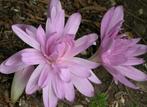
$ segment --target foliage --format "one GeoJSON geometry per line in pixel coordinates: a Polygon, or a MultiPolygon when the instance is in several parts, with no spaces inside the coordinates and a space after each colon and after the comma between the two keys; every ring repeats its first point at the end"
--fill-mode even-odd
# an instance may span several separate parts
{"type": "Polygon", "coordinates": [[[107,102],[107,95],[104,93],[100,93],[98,94],[94,97],[92,98],[90,102],[89,107],[106,107],[108,103],[107,102]]]}

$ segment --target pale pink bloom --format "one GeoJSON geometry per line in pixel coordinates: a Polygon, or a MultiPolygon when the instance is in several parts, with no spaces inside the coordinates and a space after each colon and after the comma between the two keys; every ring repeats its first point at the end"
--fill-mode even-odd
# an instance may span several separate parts
{"type": "Polygon", "coordinates": [[[138,87],[126,78],[128,78],[137,81],[143,81],[147,80],[147,75],[134,67],[132,66],[136,65],[141,64],[145,61],[142,58],[136,57],[143,54],[146,52],[147,52],[147,46],[142,44],[136,44],[138,43],[140,39],[139,38],[135,39],[129,39],[125,37],[128,37],[124,34],[120,34],[120,32],[123,20],[124,15],[122,6],[117,6],[119,7],[112,7],[104,16],[101,23],[101,44],[95,55],[93,56],[93,60],[94,60],[101,64],[113,77],[116,83],[119,81],[121,83],[131,88],[138,89],[138,87]]]}
{"type": "MultiPolygon", "coordinates": [[[[56,107],[58,99],[66,99],[72,102],[75,96],[75,91],[74,87],[78,89],[83,95],[90,97],[94,95],[94,89],[91,82],[98,84],[102,83],[100,81],[91,70],[92,69],[96,68],[99,64],[80,58],[74,56],[78,54],[86,49],[95,42],[97,38],[97,34],[90,34],[83,37],[75,41],[75,35],[79,27],[81,20],[81,15],[78,13],[71,14],[65,26],[65,16],[64,11],[61,7],[60,0],[51,0],[49,15],[46,24],[46,31],[40,26],[36,29],[35,27],[28,25],[17,24],[12,26],[13,31],[17,34],[18,37],[33,48],[28,48],[21,51],[15,54],[9,58],[0,65],[0,72],[6,74],[15,73],[15,79],[14,86],[12,86],[12,92],[16,93],[16,89],[20,91],[17,95],[18,97],[22,92],[25,86],[27,86],[25,90],[27,94],[31,94],[35,92],[35,91],[39,89],[43,89],[43,99],[45,107],[56,107]],[[32,66],[37,65],[35,69],[32,66]]],[[[14,99],[18,98],[12,93],[12,97],[16,97],[14,99]]]]}

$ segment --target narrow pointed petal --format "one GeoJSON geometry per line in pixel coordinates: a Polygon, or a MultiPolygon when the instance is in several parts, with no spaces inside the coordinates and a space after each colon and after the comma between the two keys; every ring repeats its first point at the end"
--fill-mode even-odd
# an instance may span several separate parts
{"type": "Polygon", "coordinates": [[[42,63],[45,63],[46,60],[40,51],[33,49],[26,49],[26,52],[22,53],[21,57],[22,55],[22,60],[25,64],[30,65],[34,65],[42,63]]]}
{"type": "Polygon", "coordinates": [[[39,90],[38,82],[41,72],[44,67],[44,64],[40,65],[42,64],[38,65],[37,67],[33,72],[27,84],[26,89],[27,90],[25,90],[27,94],[31,94],[35,92],[35,90],[36,92],[38,88],[39,90]]]}
{"type": "Polygon", "coordinates": [[[20,24],[14,24],[20,28],[30,36],[35,39],[37,29],[34,27],[30,25],[20,24]]]}
{"type": "MultiPolygon", "coordinates": [[[[52,16],[51,15],[52,8],[55,8],[57,12],[58,11],[61,11],[62,9],[61,3],[60,0],[50,0],[50,2],[48,6],[48,17],[52,16]]],[[[55,12],[55,14],[56,14],[56,13],[55,12]]]]}
{"type": "Polygon", "coordinates": [[[111,55],[109,59],[111,64],[114,66],[116,66],[124,63],[128,60],[127,59],[124,54],[120,54],[116,55],[111,55]]]}
{"type": "Polygon", "coordinates": [[[133,67],[129,66],[120,66],[115,68],[120,72],[121,72],[121,74],[131,79],[138,81],[146,81],[147,79],[147,75],[141,71],[133,67]]]}
{"type": "Polygon", "coordinates": [[[65,20],[65,15],[64,10],[58,11],[55,10],[55,8],[52,9],[52,15],[51,13],[52,16],[51,17],[47,19],[46,25],[46,29],[47,35],[54,33],[54,32],[59,33],[60,33],[60,36],[63,31],[65,20]]]}
{"type": "Polygon", "coordinates": [[[84,78],[90,77],[91,75],[90,70],[89,72],[90,69],[85,66],[86,67],[81,67],[80,65],[76,65],[76,66],[73,65],[69,67],[69,71],[73,74],[79,77],[84,78]]]}
{"type": "Polygon", "coordinates": [[[139,87],[138,87],[127,79],[123,76],[121,75],[117,75],[115,78],[120,82],[125,85],[131,88],[135,89],[139,89],[139,87]]]}
{"type": "Polygon", "coordinates": [[[92,97],[94,94],[94,89],[92,85],[87,79],[83,79],[75,77],[73,77],[73,83],[76,88],[84,95],[90,97],[92,97]]]}
{"type": "Polygon", "coordinates": [[[80,58],[76,57],[73,58],[69,61],[74,64],[77,64],[82,66],[86,66],[88,68],[93,69],[99,66],[99,64],[91,61],[80,58]]]}
{"type": "Polygon", "coordinates": [[[77,40],[76,40],[75,44],[75,48],[72,50],[71,54],[73,54],[73,56],[74,56],[80,53],[81,52],[82,52],[92,45],[97,39],[98,38],[97,34],[88,34],[90,35],[85,35],[85,36],[77,40]]]}
{"type": "Polygon", "coordinates": [[[43,88],[43,100],[45,107],[56,107],[57,105],[58,99],[53,91],[53,87],[52,89],[51,83],[50,84],[49,82],[47,86],[43,88]]]}
{"type": "Polygon", "coordinates": [[[48,76],[51,71],[51,67],[47,64],[45,64],[41,72],[41,75],[39,76],[38,85],[39,86],[42,88],[46,86],[48,83],[48,76]]]}
{"type": "Polygon", "coordinates": [[[92,82],[96,84],[101,84],[101,82],[93,72],[91,70],[91,75],[88,79],[92,82]]]}
{"type": "Polygon", "coordinates": [[[61,79],[56,76],[54,79],[54,81],[52,81],[52,84],[55,95],[60,99],[63,99],[64,97],[64,93],[65,95],[64,91],[63,82],[60,80],[61,79]]]}
{"type": "Polygon", "coordinates": [[[137,56],[147,53],[147,45],[137,44],[136,48],[138,49],[133,53],[133,56],[137,56]]]}
{"type": "Polygon", "coordinates": [[[35,39],[36,37],[36,33],[37,29],[34,27],[30,25],[18,24],[17,25],[22,27],[22,29],[26,30],[26,33],[30,36],[35,39]]]}
{"type": "Polygon", "coordinates": [[[23,30],[22,26],[20,26],[16,24],[17,25],[13,25],[12,28],[15,33],[16,33],[19,38],[32,47],[36,49],[40,49],[40,45],[39,44],[34,38],[35,37],[30,36],[23,30]]]}
{"type": "Polygon", "coordinates": [[[11,99],[14,104],[19,98],[22,94],[25,88],[29,78],[30,78],[30,76],[32,73],[34,69],[34,67],[32,66],[28,66],[30,67],[27,67],[18,72],[15,73],[12,84],[11,91],[11,99]]]}
{"type": "Polygon", "coordinates": [[[71,79],[70,72],[68,68],[61,68],[60,70],[60,74],[59,75],[62,80],[66,82],[69,82],[71,79]]]}
{"type": "Polygon", "coordinates": [[[65,97],[68,101],[73,102],[75,97],[75,93],[73,84],[71,83],[64,83],[64,87],[65,97]]]}
{"type": "Polygon", "coordinates": [[[107,38],[105,37],[107,36],[111,36],[110,33],[114,32],[112,33],[116,35],[112,35],[115,36],[116,36],[118,32],[119,32],[122,25],[123,17],[124,17],[123,8],[122,6],[117,6],[116,8],[114,7],[111,8],[104,16],[101,23],[101,39],[107,38]]]}
{"type": "Polygon", "coordinates": [[[25,52],[27,50],[25,49],[23,50],[22,50],[16,53],[10,57],[0,64],[0,72],[6,74],[8,74],[16,72],[20,70],[21,70],[27,66],[27,65],[22,62],[21,58],[21,54],[25,52]]]}
{"type": "Polygon", "coordinates": [[[64,34],[71,34],[75,35],[79,27],[81,20],[81,15],[79,13],[75,13],[71,15],[68,20],[65,26],[64,30],[64,34]]]}
{"type": "Polygon", "coordinates": [[[115,81],[117,81],[117,80],[121,83],[129,87],[134,89],[138,89],[138,87],[127,79],[120,73],[121,72],[117,70],[117,69],[107,65],[105,65],[105,67],[112,76],[114,77],[115,81]]]}
{"type": "Polygon", "coordinates": [[[46,38],[45,31],[44,30],[41,25],[40,25],[37,30],[37,34],[36,38],[38,42],[39,42],[41,47],[46,47],[44,46],[46,41],[45,42],[46,38]]]}
{"type": "Polygon", "coordinates": [[[121,65],[138,65],[144,63],[144,60],[142,58],[138,58],[132,57],[133,58],[128,58],[126,62],[121,65]]]}

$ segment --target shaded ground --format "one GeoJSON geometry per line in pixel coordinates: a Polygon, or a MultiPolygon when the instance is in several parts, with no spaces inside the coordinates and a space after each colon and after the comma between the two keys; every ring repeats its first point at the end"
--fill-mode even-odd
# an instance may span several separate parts
{"type": "MultiPolygon", "coordinates": [[[[66,17],[77,11],[81,13],[83,18],[82,23],[77,35],[77,38],[85,34],[92,32],[97,32],[99,35],[99,27],[101,19],[106,10],[113,5],[117,5],[122,4],[125,10],[125,19],[124,28],[121,32],[127,32],[130,37],[141,37],[142,41],[141,42],[147,45],[147,0],[61,0],[61,1],[66,13],[66,17]]],[[[30,24],[36,26],[40,24],[44,25],[45,24],[47,8],[47,0],[24,0],[26,1],[18,0],[0,0],[0,62],[12,55],[14,53],[24,48],[29,47],[24,43],[12,32],[11,27],[12,24],[21,23],[30,24]]],[[[103,84],[95,87],[96,89],[96,93],[105,93],[108,97],[107,103],[109,107],[147,107],[147,82],[141,83],[136,83],[143,89],[139,91],[132,90],[121,85],[116,86],[112,80],[112,77],[102,68],[98,68],[100,69],[95,70],[96,73],[103,82],[103,84]]],[[[11,102],[9,98],[10,94],[11,83],[12,81],[13,75],[4,75],[0,74],[0,107],[43,107],[41,102],[42,102],[41,94],[42,93],[38,92],[31,96],[28,96],[24,94],[22,96],[14,106],[11,102]]],[[[90,103],[90,99],[85,97],[78,93],[74,103],[72,104],[66,101],[59,102],[59,107],[71,107],[75,105],[83,105],[84,107],[88,107],[89,103],[90,103]]],[[[88,57],[95,52],[97,47],[93,46],[85,52],[80,55],[83,57],[88,57]]],[[[147,62],[144,65],[139,66],[137,67],[147,73],[147,62]]],[[[145,55],[145,59],[147,60],[147,55],[145,55]]]]}

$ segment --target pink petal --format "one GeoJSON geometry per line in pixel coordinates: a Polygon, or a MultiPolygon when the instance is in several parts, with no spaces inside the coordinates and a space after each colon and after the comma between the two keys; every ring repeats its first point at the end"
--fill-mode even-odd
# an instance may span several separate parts
{"type": "Polygon", "coordinates": [[[112,50],[115,46],[116,40],[113,38],[107,38],[109,39],[104,39],[101,44],[100,48],[100,52],[103,53],[107,51],[107,52],[111,52],[112,50]]]}
{"type": "Polygon", "coordinates": [[[139,89],[139,87],[138,87],[127,79],[123,76],[121,75],[117,75],[115,78],[120,82],[125,85],[131,88],[135,89],[139,89]]]}
{"type": "Polygon", "coordinates": [[[68,20],[65,26],[64,30],[64,34],[71,34],[75,35],[78,30],[81,20],[81,15],[79,13],[75,13],[71,15],[68,20]]]}
{"type": "Polygon", "coordinates": [[[129,66],[119,66],[115,68],[123,75],[131,79],[138,81],[146,81],[147,79],[147,75],[139,70],[133,67],[129,66]]]}
{"type": "Polygon", "coordinates": [[[21,70],[27,66],[27,65],[22,62],[21,58],[21,54],[27,50],[25,49],[23,50],[22,50],[16,53],[7,59],[3,62],[1,63],[0,67],[0,71],[1,73],[8,74],[16,72],[21,70]]]}
{"type": "Polygon", "coordinates": [[[34,27],[30,25],[20,24],[14,24],[20,28],[30,36],[35,39],[36,39],[36,33],[37,29],[34,27]]]}
{"type": "Polygon", "coordinates": [[[91,76],[90,69],[86,67],[82,67],[79,65],[76,66],[72,65],[74,66],[69,66],[69,68],[70,72],[76,76],[83,78],[86,78],[91,76]]]}
{"type": "Polygon", "coordinates": [[[81,39],[76,40],[75,44],[75,48],[72,50],[71,54],[73,54],[73,56],[74,56],[85,50],[90,46],[96,41],[98,37],[97,34],[91,34],[87,35],[83,37],[79,38],[81,39]]]}
{"type": "Polygon", "coordinates": [[[43,68],[39,77],[38,84],[38,86],[42,87],[41,88],[45,87],[48,83],[48,75],[51,73],[49,72],[53,72],[50,70],[52,70],[50,66],[51,65],[45,64],[43,68]]]}
{"type": "Polygon", "coordinates": [[[52,81],[53,91],[54,89],[55,94],[59,99],[63,99],[64,97],[64,93],[65,95],[64,90],[63,83],[58,76],[55,76],[54,81],[52,81]]]}
{"type": "Polygon", "coordinates": [[[93,72],[91,70],[91,75],[88,79],[92,82],[96,84],[101,84],[101,82],[93,72]]]}
{"type": "Polygon", "coordinates": [[[94,89],[92,85],[87,79],[83,79],[75,77],[73,77],[73,83],[76,88],[84,95],[90,97],[92,97],[94,94],[94,89]]]}
{"type": "Polygon", "coordinates": [[[47,35],[54,33],[54,32],[59,33],[61,34],[63,31],[65,20],[65,15],[64,10],[61,10],[59,11],[55,9],[57,8],[53,7],[51,11],[51,17],[47,19],[46,25],[46,29],[47,35]]]}
{"type": "Polygon", "coordinates": [[[147,45],[137,44],[136,48],[138,49],[133,53],[133,56],[137,56],[141,55],[145,53],[147,53],[147,45]]]}
{"type": "Polygon", "coordinates": [[[59,75],[62,80],[66,82],[69,82],[71,79],[70,72],[68,68],[61,68],[60,70],[60,74],[59,75]]]}
{"type": "Polygon", "coordinates": [[[27,32],[26,33],[23,29],[23,26],[17,25],[18,24],[12,26],[13,31],[17,34],[17,36],[21,39],[26,43],[36,49],[40,49],[40,45],[39,44],[34,38],[34,37],[28,35],[27,32]]]}
{"type": "Polygon", "coordinates": [[[55,12],[57,11],[61,11],[62,9],[61,3],[60,0],[50,0],[48,11],[48,17],[52,16],[51,15],[52,8],[55,8],[57,10],[53,13],[56,14],[55,12]]]}
{"type": "MultiPolygon", "coordinates": [[[[23,28],[26,29],[26,33],[33,38],[36,39],[36,33],[37,29],[35,27],[28,25],[19,24],[19,26],[25,27],[23,28]]],[[[17,25],[18,25],[18,24],[17,23],[17,25]]]]}
{"type": "Polygon", "coordinates": [[[64,83],[64,87],[65,97],[68,101],[73,102],[75,97],[75,93],[73,84],[71,83],[64,83]]]}
{"type": "Polygon", "coordinates": [[[56,107],[57,105],[58,99],[53,91],[51,84],[52,83],[50,83],[49,82],[47,86],[43,88],[43,98],[44,106],[47,107],[56,107]]]}
{"type": "Polygon", "coordinates": [[[34,67],[32,66],[28,66],[30,67],[27,67],[20,71],[15,73],[12,84],[11,91],[11,99],[14,104],[22,94],[25,88],[29,78],[30,78],[30,76],[32,73],[34,69],[34,67]]]}
{"type": "Polygon", "coordinates": [[[110,33],[113,32],[111,33],[116,34],[114,35],[113,36],[115,36],[120,30],[120,26],[121,27],[124,15],[123,12],[123,7],[121,6],[117,6],[119,7],[114,8],[116,7],[112,7],[104,16],[101,23],[101,39],[105,39],[103,38],[107,36],[111,36],[110,33]]]}
{"type": "Polygon", "coordinates": [[[124,54],[117,54],[119,55],[114,55],[108,56],[111,64],[114,66],[116,66],[124,63],[128,60],[127,59],[124,54]]]}
{"type": "Polygon", "coordinates": [[[113,76],[115,81],[117,81],[117,80],[123,84],[129,87],[134,89],[138,89],[138,87],[127,79],[121,74],[120,75],[120,71],[119,71],[115,68],[112,67],[108,65],[103,66],[106,68],[104,69],[107,69],[109,73],[113,76]]]}
{"type": "Polygon", "coordinates": [[[74,57],[68,61],[74,64],[77,64],[84,67],[86,66],[88,68],[93,69],[99,66],[99,64],[85,59],[76,57],[74,57]]]}
{"type": "Polygon", "coordinates": [[[38,41],[43,48],[45,47],[45,44],[46,40],[45,42],[46,38],[45,31],[44,30],[41,25],[40,25],[37,30],[37,36],[36,37],[38,41]]]}
{"type": "Polygon", "coordinates": [[[27,90],[25,90],[27,94],[31,94],[38,90],[39,89],[38,82],[40,75],[44,67],[44,64],[41,64],[37,66],[37,67],[33,72],[27,84],[26,89],[27,90]]]}
{"type": "Polygon", "coordinates": [[[144,60],[142,58],[138,58],[132,57],[133,58],[128,58],[126,62],[121,65],[138,65],[144,63],[144,60]]]}
{"type": "Polygon", "coordinates": [[[34,65],[42,63],[45,63],[46,60],[40,51],[33,49],[26,49],[26,52],[22,53],[21,57],[22,55],[22,60],[25,64],[30,65],[34,65]]]}

